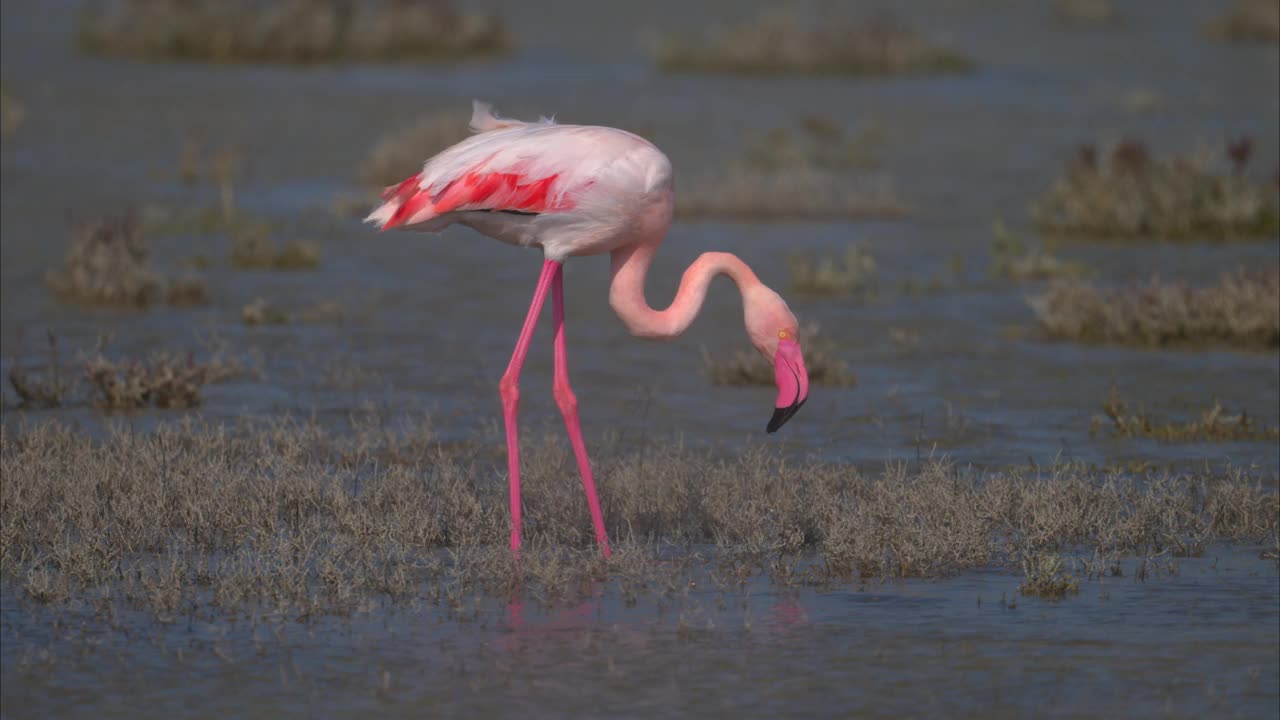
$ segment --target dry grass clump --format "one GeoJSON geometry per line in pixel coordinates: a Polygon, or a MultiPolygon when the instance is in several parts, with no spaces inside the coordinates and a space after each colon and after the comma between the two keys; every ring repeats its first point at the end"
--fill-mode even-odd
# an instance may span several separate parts
{"type": "Polygon", "coordinates": [[[1280,0],[1237,0],[1225,12],[1206,25],[1205,32],[1212,38],[1221,42],[1233,44],[1273,44],[1280,43],[1280,0]]]}
{"type": "Polygon", "coordinates": [[[1078,278],[1089,274],[1089,268],[1081,263],[1063,260],[1052,254],[1051,250],[1043,245],[1030,245],[1010,230],[1002,219],[994,223],[991,250],[992,258],[992,275],[1015,281],[1047,280],[1057,278],[1078,278]]]}
{"type": "Polygon", "coordinates": [[[349,436],[286,420],[220,426],[189,419],[143,434],[120,427],[97,440],[58,423],[0,430],[0,576],[38,603],[74,598],[138,606],[168,616],[210,606],[231,612],[248,605],[306,615],[353,612],[385,600],[463,606],[468,594],[507,595],[520,586],[546,601],[572,594],[583,580],[617,582],[625,595],[664,591],[654,578],[665,567],[691,555],[678,549],[715,544],[713,560],[733,579],[768,572],[779,583],[831,583],[858,577],[925,577],[991,565],[1011,567],[1042,552],[1198,554],[1213,540],[1270,541],[1277,531],[1280,498],[1246,476],[1098,476],[1073,465],[1045,473],[976,475],[936,461],[912,470],[901,464],[871,476],[838,464],[787,461],[755,447],[725,459],[664,444],[637,452],[604,452],[597,466],[600,494],[617,552],[608,564],[597,556],[571,453],[558,439],[528,443],[524,449],[526,548],[517,564],[506,548],[508,513],[502,454],[472,445],[439,443],[424,424],[395,428],[359,419],[349,436]]]}
{"type": "Polygon", "coordinates": [[[1280,231],[1280,214],[1274,182],[1252,178],[1246,172],[1253,148],[1252,141],[1246,138],[1230,143],[1223,158],[1216,159],[1206,152],[1168,159],[1154,158],[1143,143],[1126,139],[1100,155],[1093,146],[1083,146],[1067,165],[1064,175],[1032,206],[1032,215],[1043,230],[1067,235],[1134,240],[1192,240],[1267,239],[1280,231]]]}
{"type": "Polygon", "coordinates": [[[714,30],[702,37],[668,36],[662,40],[656,50],[656,60],[660,69],[671,72],[702,72],[764,74],[796,73],[807,74],[884,75],[970,71],[973,62],[958,52],[938,44],[919,32],[890,17],[879,17],[860,22],[824,16],[821,20],[805,21],[791,13],[764,13],[754,19],[714,30]]]}
{"type": "Polygon", "coordinates": [[[457,12],[444,0],[274,0],[127,0],[110,4],[90,6],[80,17],[77,40],[81,49],[90,53],[157,61],[176,60],[222,63],[260,62],[281,63],[311,63],[345,61],[432,61],[501,54],[510,49],[512,39],[496,15],[457,12]]]}
{"type": "MultiPolygon", "coordinates": [[[[811,384],[844,387],[851,387],[856,384],[856,376],[849,370],[846,362],[839,357],[836,347],[829,337],[822,334],[815,323],[800,328],[800,342],[811,384]]],[[[713,384],[737,386],[752,385],[775,386],[775,370],[772,364],[756,351],[739,349],[729,358],[714,358],[704,352],[704,365],[708,377],[713,384]]]]}
{"type": "Polygon", "coordinates": [[[318,247],[312,243],[295,240],[278,247],[271,240],[269,228],[255,223],[233,233],[230,259],[233,266],[239,269],[294,270],[308,270],[318,268],[320,256],[318,247]]]}
{"type": "Polygon", "coordinates": [[[128,410],[153,406],[157,408],[187,408],[199,405],[201,400],[200,391],[204,385],[227,377],[234,372],[233,368],[218,362],[197,362],[193,355],[182,357],[161,351],[153,354],[145,360],[113,360],[101,355],[90,358],[86,363],[86,377],[91,389],[90,403],[103,410],[128,410]]]}
{"type": "Polygon", "coordinates": [[[242,308],[241,317],[242,322],[247,325],[271,325],[288,324],[294,322],[329,322],[341,320],[344,315],[343,306],[331,301],[324,301],[311,306],[289,311],[280,308],[263,298],[257,298],[242,308]]]}
{"type": "Polygon", "coordinates": [[[130,215],[120,219],[102,218],[76,226],[63,266],[46,272],[46,283],[59,299],[69,303],[136,308],[142,308],[163,300],[176,305],[204,304],[208,301],[208,289],[200,278],[186,277],[172,283],[150,266],[150,248],[138,222],[130,215]]]}
{"type": "Polygon", "coordinates": [[[1113,388],[1110,397],[1102,405],[1105,416],[1095,416],[1090,422],[1090,434],[1094,435],[1109,423],[1112,437],[1121,438],[1151,438],[1165,443],[1219,441],[1280,441],[1280,427],[1261,425],[1245,412],[1230,415],[1215,398],[1210,407],[1202,411],[1198,420],[1175,421],[1151,415],[1140,406],[1134,414],[1120,395],[1118,389],[1113,388]]]}
{"type": "Polygon", "coordinates": [[[1066,564],[1062,557],[1053,553],[1034,553],[1023,558],[1024,581],[1019,585],[1019,592],[1025,596],[1039,597],[1047,600],[1056,601],[1062,600],[1068,594],[1079,594],[1079,582],[1071,575],[1065,572],[1066,564]]]}
{"type": "Polygon", "coordinates": [[[1066,27],[1081,28],[1088,28],[1107,27],[1117,25],[1120,21],[1120,16],[1111,0],[1054,0],[1052,11],[1054,21],[1066,27]]]}
{"type": "Polygon", "coordinates": [[[1273,350],[1280,346],[1280,267],[1254,272],[1243,268],[1233,273],[1223,275],[1216,285],[1198,288],[1179,282],[1165,282],[1155,278],[1141,286],[1107,290],[1085,283],[1053,283],[1045,294],[1030,301],[1042,329],[1048,337],[1087,343],[1109,343],[1150,347],[1214,347],[1221,346],[1258,350],[1273,350]]]}
{"type": "Polygon", "coordinates": [[[425,115],[412,125],[388,134],[379,140],[363,161],[360,168],[360,179],[364,184],[378,188],[396,184],[421,170],[423,162],[446,148],[464,140],[471,134],[467,117],[456,112],[442,111],[425,115]]]}
{"type": "Polygon", "coordinates": [[[844,257],[839,261],[830,257],[817,258],[810,254],[790,254],[787,258],[787,264],[791,277],[791,289],[798,293],[813,295],[854,295],[866,298],[874,297],[877,292],[877,266],[873,255],[862,245],[852,244],[846,248],[844,257]]]}

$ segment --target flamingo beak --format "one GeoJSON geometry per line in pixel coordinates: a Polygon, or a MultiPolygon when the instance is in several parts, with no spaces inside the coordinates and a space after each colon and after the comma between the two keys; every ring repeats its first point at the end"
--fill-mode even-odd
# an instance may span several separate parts
{"type": "Polygon", "coordinates": [[[773,433],[794,416],[807,399],[809,380],[799,344],[795,340],[785,339],[779,341],[779,345],[774,357],[775,377],[778,393],[774,412],[767,426],[767,433],[773,433]]]}

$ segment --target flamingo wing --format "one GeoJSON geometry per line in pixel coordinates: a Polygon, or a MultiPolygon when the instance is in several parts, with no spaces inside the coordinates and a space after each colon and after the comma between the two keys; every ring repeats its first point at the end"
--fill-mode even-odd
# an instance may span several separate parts
{"type": "Polygon", "coordinates": [[[590,183],[599,158],[592,157],[597,148],[580,137],[587,128],[557,125],[550,121],[528,123],[494,117],[486,105],[477,102],[471,125],[478,134],[441,152],[426,162],[422,171],[383,191],[383,203],[365,219],[385,230],[403,226],[420,226],[449,214],[476,211],[535,215],[574,209],[574,191],[590,183]]]}

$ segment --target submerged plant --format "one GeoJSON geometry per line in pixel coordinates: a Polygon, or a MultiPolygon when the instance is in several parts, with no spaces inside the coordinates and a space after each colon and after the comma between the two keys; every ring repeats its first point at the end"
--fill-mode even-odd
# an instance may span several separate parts
{"type": "Polygon", "coordinates": [[[194,354],[188,354],[184,357],[163,351],[156,352],[144,359],[111,359],[100,352],[85,361],[86,377],[90,387],[90,403],[103,410],[128,410],[152,406],[158,408],[189,408],[200,404],[202,386],[228,378],[240,371],[240,366],[220,358],[202,362],[196,360],[194,354]]]}
{"type": "Polygon", "coordinates": [[[791,13],[771,13],[734,25],[715,29],[703,37],[670,36],[663,39],[656,51],[657,64],[663,71],[767,74],[786,73],[865,75],[960,72],[970,70],[973,62],[959,52],[938,44],[919,32],[890,17],[880,17],[858,22],[828,16],[819,21],[808,22],[791,13]]]}
{"type": "Polygon", "coordinates": [[[863,297],[874,297],[877,291],[877,266],[873,255],[863,245],[853,244],[847,247],[843,258],[839,261],[829,257],[817,258],[810,254],[791,254],[787,256],[787,264],[791,277],[791,287],[798,293],[814,295],[857,295],[863,297]]]}
{"type": "Polygon", "coordinates": [[[997,219],[993,226],[993,238],[991,247],[992,261],[992,275],[1016,281],[1043,280],[1058,278],[1077,278],[1089,275],[1089,269],[1081,263],[1063,260],[1052,254],[1049,248],[1042,244],[1032,245],[1027,243],[1007,227],[1002,219],[997,219]]]}
{"type": "Polygon", "coordinates": [[[1142,285],[1108,290],[1086,283],[1052,283],[1045,294],[1030,300],[1042,330],[1049,338],[1088,343],[1109,343],[1150,347],[1207,347],[1222,346],[1256,350],[1270,350],[1280,347],[1280,266],[1266,270],[1239,270],[1222,276],[1217,284],[1206,287],[1193,287],[1184,282],[1169,282],[1153,279],[1142,285]]]}
{"type": "Polygon", "coordinates": [[[251,225],[232,234],[231,264],[238,269],[292,270],[308,270],[316,268],[319,264],[319,249],[312,243],[301,241],[291,241],[279,247],[272,242],[269,229],[262,225],[251,225]]]}
{"type": "Polygon", "coordinates": [[[361,181],[366,185],[379,189],[397,184],[420,170],[424,161],[450,146],[467,139],[471,133],[466,117],[455,112],[437,112],[425,115],[411,125],[391,133],[379,139],[362,163],[359,172],[361,181]]]}
{"type": "Polygon", "coordinates": [[[727,171],[680,183],[681,191],[676,200],[676,215],[683,218],[720,218],[749,221],[771,221],[793,219],[852,218],[867,217],[900,217],[909,213],[909,208],[897,195],[892,183],[887,178],[863,178],[815,168],[794,169],[780,172],[763,172],[732,166],[727,171]]]}
{"type": "Polygon", "coordinates": [[[1109,399],[1102,404],[1104,416],[1095,416],[1090,423],[1090,434],[1095,435],[1109,423],[1112,437],[1119,438],[1145,437],[1168,443],[1216,441],[1280,441],[1280,427],[1261,425],[1246,412],[1228,413],[1216,398],[1211,406],[1201,412],[1198,420],[1176,421],[1150,415],[1142,406],[1133,412],[1120,395],[1118,389],[1113,387],[1109,399]]]}
{"type": "Polygon", "coordinates": [[[1280,214],[1274,182],[1252,178],[1246,173],[1252,153],[1252,141],[1247,138],[1231,143],[1217,160],[1205,153],[1179,157],[1156,158],[1141,141],[1125,140],[1100,153],[1092,146],[1081,146],[1063,174],[1042,197],[1033,203],[1032,214],[1042,231],[1064,235],[1132,240],[1199,240],[1268,239],[1280,231],[1280,214]]]}
{"type": "Polygon", "coordinates": [[[344,61],[434,61],[506,53],[512,40],[496,15],[457,12],[446,0],[282,0],[263,2],[252,0],[127,0],[110,6],[92,5],[81,14],[77,37],[80,48],[89,53],[159,61],[180,60],[220,63],[252,62],[309,63],[344,61]]]}
{"type": "MultiPolygon", "coordinates": [[[[849,370],[846,362],[839,358],[836,347],[829,337],[822,334],[816,324],[810,324],[800,329],[800,343],[804,350],[805,364],[811,384],[844,387],[850,387],[856,384],[856,376],[849,370]]],[[[704,364],[708,377],[713,384],[738,386],[747,385],[774,386],[775,382],[775,366],[757,352],[739,349],[727,358],[714,358],[704,352],[704,364]]]]}

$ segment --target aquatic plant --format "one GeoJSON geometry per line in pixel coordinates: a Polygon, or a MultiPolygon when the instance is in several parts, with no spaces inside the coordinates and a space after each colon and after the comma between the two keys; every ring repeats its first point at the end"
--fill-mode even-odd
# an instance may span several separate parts
{"type": "Polygon", "coordinates": [[[1208,36],[1221,42],[1233,44],[1273,44],[1280,43],[1280,3],[1276,0],[1236,0],[1226,11],[1206,24],[1204,30],[1208,36]]]}
{"type": "Polygon", "coordinates": [[[1136,412],[1132,411],[1120,395],[1118,388],[1113,387],[1110,396],[1102,405],[1104,415],[1092,417],[1090,424],[1090,436],[1095,435],[1109,424],[1111,436],[1117,438],[1151,438],[1165,443],[1220,441],[1280,441],[1280,427],[1261,425],[1245,411],[1235,414],[1227,412],[1217,399],[1213,400],[1211,406],[1201,411],[1198,420],[1175,421],[1149,414],[1145,408],[1139,407],[1136,412]]]}
{"type": "Polygon", "coordinates": [[[877,291],[876,277],[877,269],[876,261],[870,251],[860,244],[852,244],[847,247],[843,258],[839,261],[829,257],[818,258],[811,254],[792,253],[787,256],[787,264],[791,277],[791,288],[798,293],[813,295],[855,295],[866,298],[873,297],[877,291]]]}
{"type": "Polygon", "coordinates": [[[1242,349],[1269,350],[1280,347],[1280,268],[1274,267],[1264,270],[1240,269],[1233,273],[1224,274],[1216,284],[1205,287],[1194,287],[1184,282],[1168,282],[1155,278],[1142,285],[1110,289],[1080,282],[1052,283],[1046,293],[1030,301],[1042,330],[1048,338],[1088,343],[1107,343],[1153,347],[1233,347],[1242,349]]]}
{"type": "Polygon", "coordinates": [[[23,408],[55,408],[61,406],[74,387],[75,377],[69,377],[62,366],[57,339],[53,332],[47,332],[49,363],[44,369],[33,373],[16,359],[11,361],[8,379],[19,399],[19,406],[23,408]]]}
{"type": "Polygon", "coordinates": [[[878,164],[874,149],[884,142],[886,130],[876,126],[868,127],[850,137],[836,120],[826,115],[806,115],[798,124],[799,131],[786,127],[775,127],[748,140],[743,156],[743,165],[754,170],[768,172],[815,168],[838,171],[874,169],[878,164]]]}
{"type": "Polygon", "coordinates": [[[109,358],[100,353],[86,360],[86,377],[90,387],[90,403],[103,410],[126,410],[153,406],[159,408],[187,408],[196,406],[201,402],[200,390],[206,384],[229,377],[235,371],[233,367],[221,362],[197,362],[192,354],[183,358],[161,350],[142,360],[130,359],[122,360],[109,358]]]}
{"type": "MultiPolygon", "coordinates": [[[[840,359],[834,343],[822,333],[816,324],[811,323],[799,329],[800,342],[804,351],[805,365],[811,384],[844,387],[850,387],[856,384],[856,376],[849,370],[846,362],[840,359]]],[[[771,387],[775,385],[775,367],[757,351],[740,349],[727,358],[714,358],[704,351],[704,365],[708,378],[713,384],[734,386],[755,385],[771,387]]]]}
{"type": "Polygon", "coordinates": [[[312,63],[346,61],[434,61],[501,54],[511,49],[511,37],[496,15],[458,12],[444,0],[280,0],[261,2],[250,0],[126,0],[122,2],[88,5],[79,19],[77,39],[80,49],[89,53],[157,61],[176,60],[221,63],[312,63]]]}
{"type": "Polygon", "coordinates": [[[1079,594],[1079,581],[1065,571],[1067,565],[1062,557],[1053,553],[1032,553],[1022,560],[1024,579],[1018,588],[1021,595],[1032,597],[1039,597],[1047,600],[1056,601],[1063,599],[1068,594],[1079,594]]]}
{"type": "Polygon", "coordinates": [[[59,300],[69,303],[137,308],[143,308],[163,299],[178,305],[202,304],[207,301],[207,289],[198,277],[186,277],[171,283],[151,266],[149,244],[142,232],[140,225],[131,214],[120,218],[101,218],[79,224],[74,228],[70,247],[61,266],[46,272],[46,283],[59,300]]]}
{"type": "Polygon", "coordinates": [[[993,225],[993,238],[991,247],[992,261],[991,272],[994,276],[1016,281],[1046,280],[1057,278],[1076,278],[1088,275],[1090,271],[1088,267],[1081,263],[1063,260],[1056,256],[1043,244],[1029,244],[1008,228],[1002,219],[997,219],[993,225]]]}
{"type": "Polygon", "coordinates": [[[1070,547],[1088,555],[1191,553],[1216,539],[1271,543],[1280,517],[1280,497],[1247,475],[1099,475],[1077,465],[982,475],[934,461],[913,469],[897,464],[871,474],[837,463],[787,460],[756,447],[722,457],[666,443],[599,454],[597,479],[615,549],[612,561],[601,559],[582,509],[570,452],[551,436],[524,445],[526,544],[518,565],[507,548],[506,483],[493,482],[504,459],[491,442],[441,442],[425,420],[394,427],[374,417],[356,416],[353,430],[340,434],[290,419],[244,421],[230,427],[195,419],[163,424],[151,433],[120,427],[96,438],[62,422],[0,427],[0,578],[32,602],[57,603],[76,598],[95,607],[137,607],[165,616],[208,608],[234,612],[247,606],[297,617],[349,613],[378,602],[425,602],[459,609],[477,594],[507,597],[517,584],[546,603],[574,597],[581,581],[616,581],[627,598],[663,590],[695,564],[710,563],[716,576],[731,584],[764,572],[783,585],[838,583],[861,577],[931,577],[977,567],[1017,567],[1021,559],[1070,547]],[[693,545],[714,546],[702,559],[675,550],[693,545]]]}
{"type": "Polygon", "coordinates": [[[1032,204],[1032,216],[1042,230],[1049,233],[1102,239],[1186,241],[1216,241],[1272,238],[1280,229],[1280,213],[1274,181],[1251,178],[1247,171],[1253,148],[1252,140],[1245,137],[1228,145],[1224,154],[1217,159],[1205,153],[1157,159],[1140,141],[1125,140],[1100,153],[1094,146],[1082,146],[1047,192],[1032,204]]]}
{"type": "Polygon", "coordinates": [[[794,73],[815,74],[873,75],[961,72],[971,70],[972,61],[959,52],[938,44],[919,32],[890,17],[882,16],[859,22],[830,16],[808,22],[793,13],[764,13],[753,19],[712,30],[703,36],[666,36],[657,46],[655,56],[659,69],[670,72],[704,72],[766,74],[794,73]]]}
{"type": "Polygon", "coordinates": [[[261,224],[250,224],[232,233],[231,265],[239,269],[295,270],[308,270],[318,268],[320,256],[318,247],[312,243],[295,240],[278,247],[271,240],[269,227],[261,224]]]}

